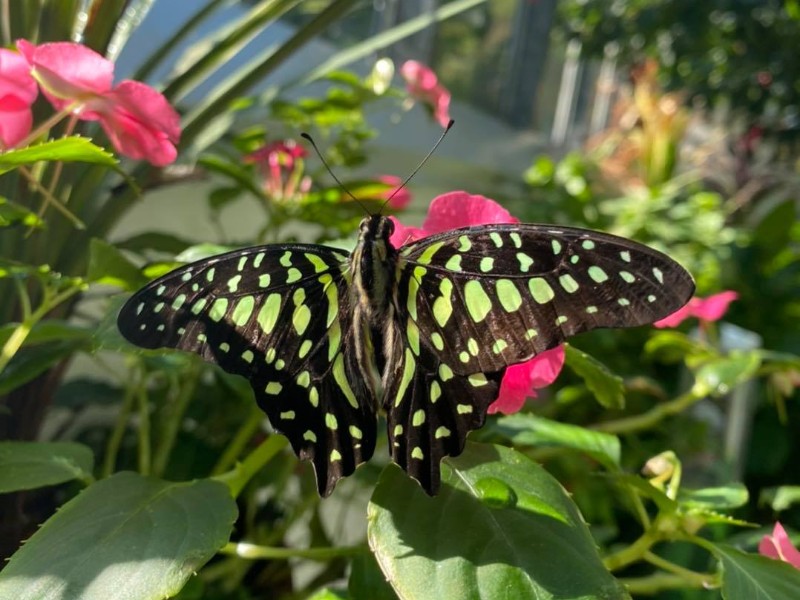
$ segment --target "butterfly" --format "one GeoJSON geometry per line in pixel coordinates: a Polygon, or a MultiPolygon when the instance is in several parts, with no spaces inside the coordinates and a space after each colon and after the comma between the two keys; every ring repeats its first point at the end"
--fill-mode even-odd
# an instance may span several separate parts
{"type": "Polygon", "coordinates": [[[329,496],[338,481],[372,456],[376,444],[378,409],[385,411],[391,458],[433,496],[440,488],[440,459],[462,453],[468,432],[483,426],[489,405],[496,399],[505,369],[564,342],[570,336],[596,328],[638,326],[659,320],[686,304],[695,289],[689,272],[666,255],[630,240],[590,230],[541,224],[498,224],[454,229],[394,248],[390,241],[395,224],[386,216],[370,215],[362,220],[352,253],[323,245],[277,244],[241,249],[185,265],[151,282],[128,299],[118,316],[118,328],[130,342],[144,348],[174,348],[199,354],[204,359],[249,380],[257,401],[276,430],[286,435],[299,459],[312,461],[320,496],[329,496]]]}

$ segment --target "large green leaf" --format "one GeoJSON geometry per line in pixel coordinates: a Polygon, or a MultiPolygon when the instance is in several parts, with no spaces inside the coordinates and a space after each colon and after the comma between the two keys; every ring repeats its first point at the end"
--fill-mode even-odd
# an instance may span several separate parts
{"type": "Polygon", "coordinates": [[[505,447],[470,443],[461,457],[446,459],[442,464],[443,485],[438,497],[428,497],[418,484],[393,465],[385,470],[375,490],[368,511],[368,539],[383,571],[401,599],[451,599],[493,598],[534,600],[559,598],[604,599],[629,597],[621,586],[604,568],[592,538],[577,508],[561,485],[543,469],[521,454],[505,447]]]}
{"type": "Polygon", "coordinates": [[[579,426],[557,422],[526,413],[518,413],[513,415],[503,416],[490,425],[492,431],[506,436],[514,446],[528,445],[537,447],[542,446],[551,446],[574,449],[587,454],[612,471],[619,471],[621,451],[619,439],[614,435],[590,430],[579,426]]]}
{"type": "Polygon", "coordinates": [[[0,574],[0,600],[160,600],[176,594],[188,579],[228,540],[236,513],[236,506],[225,485],[211,480],[176,483],[147,478],[131,473],[119,473],[88,488],[65,505],[38,530],[13,556],[0,574]]]}
{"type": "Polygon", "coordinates": [[[754,554],[748,554],[730,546],[714,544],[713,551],[722,563],[722,592],[724,600],[796,600],[800,594],[800,570],[786,563],[754,554]]]}
{"type": "Polygon", "coordinates": [[[90,480],[93,466],[93,455],[89,448],[80,444],[69,442],[22,442],[6,441],[0,443],[0,493],[31,489],[58,484],[76,479],[90,480]]]}
{"type": "Polygon", "coordinates": [[[105,241],[95,238],[90,241],[90,252],[87,279],[92,282],[116,286],[128,291],[137,289],[146,284],[148,280],[133,263],[128,260],[117,248],[105,241]]]}

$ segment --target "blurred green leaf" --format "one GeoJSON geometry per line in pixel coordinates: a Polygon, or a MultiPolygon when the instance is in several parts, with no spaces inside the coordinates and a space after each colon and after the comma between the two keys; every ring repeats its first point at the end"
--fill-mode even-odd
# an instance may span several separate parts
{"type": "Polygon", "coordinates": [[[44,225],[44,221],[33,212],[21,205],[10,201],[4,197],[0,197],[0,227],[6,227],[16,225],[21,225],[26,227],[39,228],[44,225]]]}
{"type": "MultiPolygon", "coordinates": [[[[60,320],[51,319],[38,322],[32,328],[25,340],[25,346],[31,346],[43,343],[68,340],[79,341],[88,341],[92,335],[92,330],[84,327],[60,320]]],[[[0,347],[6,342],[18,325],[15,323],[8,323],[0,328],[0,347]]]]}
{"type": "Polygon", "coordinates": [[[77,479],[87,481],[91,479],[94,460],[91,450],[82,444],[67,442],[30,442],[4,441],[0,444],[0,493],[5,493],[54,485],[77,479]]]}
{"type": "Polygon", "coordinates": [[[699,343],[688,336],[678,331],[666,330],[657,330],[646,343],[644,349],[647,356],[666,363],[674,363],[682,361],[688,356],[696,354],[704,349],[699,343]]]}
{"type": "Polygon", "coordinates": [[[624,387],[622,378],[614,374],[603,364],[589,355],[566,343],[565,347],[566,359],[566,365],[572,369],[584,382],[588,388],[603,407],[613,409],[621,409],[625,406],[624,387]]]}
{"type": "Polygon", "coordinates": [[[12,150],[0,154],[0,174],[7,172],[19,166],[44,161],[53,161],[70,162],[77,161],[97,164],[112,167],[116,167],[117,161],[113,154],[94,144],[89,139],[77,136],[71,136],[34,145],[22,149],[12,150]]]}
{"type": "Polygon", "coordinates": [[[44,343],[33,346],[23,346],[14,356],[0,374],[0,395],[6,394],[30,381],[57,363],[69,357],[77,351],[83,349],[88,349],[89,345],[86,339],[81,337],[77,337],[61,341],[44,343]]]}
{"type": "Polygon", "coordinates": [[[621,453],[619,440],[616,436],[591,430],[575,425],[561,423],[526,413],[518,413],[499,417],[495,423],[489,425],[492,431],[505,436],[513,446],[556,447],[573,449],[589,455],[611,471],[619,470],[621,453]]]}
{"type": "Polygon", "coordinates": [[[123,250],[127,250],[139,253],[149,250],[165,253],[172,256],[177,255],[189,246],[195,243],[173,234],[153,231],[141,233],[115,243],[116,248],[123,250]]]}
{"type": "Polygon", "coordinates": [[[696,379],[693,391],[699,395],[713,394],[718,395],[723,395],[728,393],[739,384],[755,376],[761,364],[761,358],[759,352],[747,352],[733,351],[729,355],[705,361],[695,372],[696,379]]]}
{"type": "Polygon", "coordinates": [[[539,466],[517,452],[505,447],[468,443],[462,456],[442,461],[442,489],[436,497],[430,497],[394,464],[386,468],[374,492],[368,511],[368,539],[379,564],[401,599],[526,598],[581,598],[586,600],[629,597],[623,587],[608,573],[598,555],[595,544],[575,505],[558,482],[539,466]]]}
{"type": "Polygon", "coordinates": [[[353,557],[348,584],[349,595],[356,600],[397,600],[397,595],[381,571],[374,555],[370,553],[362,553],[353,557]]]}
{"type": "Polygon", "coordinates": [[[747,504],[749,497],[749,493],[746,487],[740,483],[731,483],[724,486],[712,487],[692,490],[681,486],[678,497],[678,501],[681,506],[690,508],[727,509],[737,508],[747,504]]]}
{"type": "Polygon", "coordinates": [[[352,597],[341,591],[333,590],[327,587],[317,591],[308,597],[308,600],[348,600],[352,597]]]}
{"type": "Polygon", "coordinates": [[[759,499],[759,504],[768,504],[774,511],[779,512],[783,511],[795,504],[800,503],[800,486],[792,485],[785,485],[783,486],[773,487],[762,490],[759,499]]]}
{"type": "Polygon", "coordinates": [[[166,482],[129,473],[120,473],[92,485],[62,507],[15,553],[0,574],[0,600],[63,600],[68,597],[86,600],[106,600],[119,597],[123,581],[125,598],[157,600],[175,595],[185,583],[229,538],[237,510],[226,486],[210,479],[184,483],[166,482]]]}
{"type": "Polygon", "coordinates": [[[796,600],[800,589],[800,571],[787,563],[754,554],[748,554],[727,545],[712,544],[712,550],[722,564],[722,595],[725,600],[796,600]]]}
{"type": "Polygon", "coordinates": [[[90,252],[87,279],[91,282],[115,286],[127,291],[138,289],[148,282],[137,267],[126,258],[117,248],[102,240],[93,237],[90,243],[90,252]]]}

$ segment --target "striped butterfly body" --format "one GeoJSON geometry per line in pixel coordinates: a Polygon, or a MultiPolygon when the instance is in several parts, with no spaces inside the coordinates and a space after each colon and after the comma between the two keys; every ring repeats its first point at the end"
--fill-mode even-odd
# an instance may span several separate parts
{"type": "Polygon", "coordinates": [[[377,409],[385,410],[391,458],[433,496],[440,486],[439,460],[462,453],[468,432],[483,425],[488,407],[496,399],[505,369],[559,344],[571,335],[601,327],[628,327],[651,323],[672,313],[688,301],[695,287],[691,276],[673,260],[645,246],[615,236],[581,229],[532,224],[497,224],[453,230],[395,248],[388,242],[394,226],[387,217],[375,215],[364,218],[353,253],[318,245],[290,244],[261,246],[239,250],[184,266],[149,284],[130,298],[117,318],[120,331],[130,342],[145,348],[169,347],[194,352],[229,372],[246,377],[274,428],[287,436],[298,457],[313,462],[320,495],[329,496],[337,482],[371,457],[377,439],[377,409]]]}

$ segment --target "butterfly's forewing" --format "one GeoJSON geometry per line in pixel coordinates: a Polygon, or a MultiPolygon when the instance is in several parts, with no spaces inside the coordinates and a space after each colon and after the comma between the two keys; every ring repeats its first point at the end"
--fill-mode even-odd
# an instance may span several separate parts
{"type": "Polygon", "coordinates": [[[582,229],[530,224],[501,224],[452,231],[427,238],[402,248],[398,298],[408,297],[407,311],[433,352],[457,373],[489,372],[523,361],[564,341],[567,337],[597,328],[636,326],[651,323],[674,312],[688,301],[694,290],[693,279],[678,263],[649,247],[615,236],[582,229]]]}
{"type": "Polygon", "coordinates": [[[462,452],[466,432],[482,425],[488,406],[497,396],[497,384],[505,368],[562,343],[567,337],[599,327],[628,327],[651,323],[672,313],[688,301],[695,287],[691,277],[679,264],[659,252],[626,239],[587,230],[543,225],[505,224],[455,230],[424,239],[401,248],[397,272],[397,327],[404,344],[403,364],[389,380],[385,401],[392,457],[420,481],[429,493],[435,493],[439,477],[439,458],[462,452]],[[458,439],[436,435],[442,426],[458,439]]]}
{"type": "Polygon", "coordinates": [[[352,312],[342,267],[348,256],[331,248],[309,245],[255,247],[229,253],[180,268],[155,281],[132,296],[117,318],[120,330],[129,341],[146,348],[169,347],[194,352],[229,372],[246,377],[274,428],[287,436],[299,458],[313,461],[320,495],[329,495],[338,479],[351,474],[357,465],[372,457],[376,435],[375,398],[361,378],[352,376],[359,371],[350,335],[352,312]]]}

